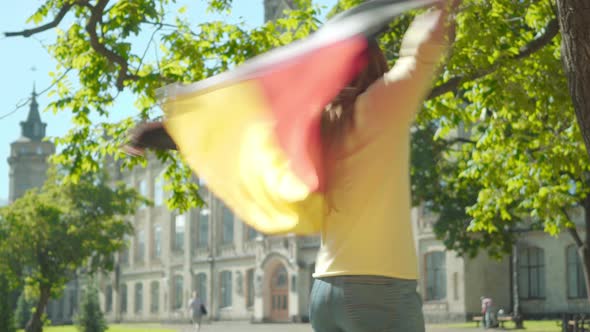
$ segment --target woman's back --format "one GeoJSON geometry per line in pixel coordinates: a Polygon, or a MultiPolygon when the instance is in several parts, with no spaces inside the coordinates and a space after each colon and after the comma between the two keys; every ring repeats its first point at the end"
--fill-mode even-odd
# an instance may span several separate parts
{"type": "MultiPolygon", "coordinates": [[[[336,146],[330,155],[328,185],[326,195],[328,209],[322,232],[322,244],[316,264],[316,277],[339,275],[377,275],[409,279],[417,278],[415,250],[410,220],[409,149],[409,121],[401,120],[389,123],[387,130],[380,130],[372,135],[368,135],[364,132],[371,129],[355,127],[347,133],[345,143],[336,146]]],[[[363,103],[357,103],[361,108],[363,103]]]]}
{"type": "Polygon", "coordinates": [[[407,32],[396,65],[382,77],[373,82],[354,102],[354,107],[347,110],[346,105],[334,112],[340,114],[340,119],[325,125],[324,140],[328,179],[326,192],[327,210],[322,231],[322,243],[316,264],[315,278],[342,275],[373,275],[404,279],[417,279],[418,273],[411,221],[410,182],[409,166],[410,127],[415,114],[430,88],[439,62],[448,45],[445,40],[441,11],[427,13],[417,18],[407,32]]]}

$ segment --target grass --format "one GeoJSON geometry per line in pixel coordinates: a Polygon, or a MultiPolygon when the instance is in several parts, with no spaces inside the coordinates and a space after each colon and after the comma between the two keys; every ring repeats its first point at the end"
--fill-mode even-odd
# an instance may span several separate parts
{"type": "MultiPolygon", "coordinates": [[[[513,322],[506,322],[504,325],[505,329],[517,331],[530,332],[561,332],[561,323],[556,320],[545,320],[543,321],[524,321],[525,330],[516,330],[513,322]]],[[[441,324],[436,326],[441,326],[460,329],[463,328],[469,328],[473,329],[476,325],[475,322],[469,322],[465,323],[441,324]]],[[[487,331],[493,331],[492,329],[487,331]]]]}
{"type": "MultiPolygon", "coordinates": [[[[159,324],[139,324],[135,325],[131,324],[109,324],[108,332],[143,332],[147,331],[152,332],[176,332],[176,330],[161,328],[159,324]]],[[[48,326],[43,328],[43,332],[79,332],[75,325],[66,325],[62,326],[48,326]]],[[[20,329],[19,332],[23,332],[20,329]]]]}

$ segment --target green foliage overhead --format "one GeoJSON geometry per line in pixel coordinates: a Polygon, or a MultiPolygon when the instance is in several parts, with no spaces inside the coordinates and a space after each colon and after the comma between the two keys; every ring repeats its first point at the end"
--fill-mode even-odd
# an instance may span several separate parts
{"type": "Polygon", "coordinates": [[[6,332],[15,332],[16,328],[14,320],[14,316],[12,299],[13,295],[10,289],[8,281],[4,276],[0,275],[0,330],[6,332]]]}
{"type": "MultiPolygon", "coordinates": [[[[473,256],[481,246],[488,248],[490,254],[497,256],[509,251],[517,230],[541,229],[553,235],[573,226],[572,213],[588,193],[588,158],[575,117],[562,68],[559,29],[553,0],[463,0],[457,22],[456,40],[429,99],[418,116],[414,132],[412,173],[414,203],[427,205],[439,218],[434,230],[448,247],[473,256]]],[[[85,172],[98,170],[102,156],[112,155],[123,160],[123,167],[131,167],[146,160],[126,158],[117,150],[136,121],[156,118],[162,115],[156,107],[155,90],[167,83],[196,81],[224,71],[262,52],[306,36],[321,25],[319,8],[306,1],[299,1],[299,9],[287,12],[284,18],[249,30],[245,25],[206,19],[198,24],[188,17],[231,11],[232,0],[209,0],[207,13],[186,13],[184,9],[172,10],[176,4],[170,0],[99,0],[90,5],[84,1],[46,0],[30,19],[44,30],[43,22],[50,22],[63,13],[69,12],[74,24],[59,26],[57,41],[48,48],[59,64],[54,74],[56,87],[50,109],[57,112],[67,110],[74,114],[75,129],[56,141],[65,149],[54,160],[68,168],[70,176],[75,179],[85,172]],[[137,95],[137,116],[117,123],[109,122],[113,102],[119,92],[125,90],[137,95]],[[81,85],[77,90],[62,74],[67,71],[73,72],[81,85]],[[148,48],[133,43],[137,36],[152,36],[148,48]],[[90,114],[101,115],[101,122],[90,122],[90,114]]],[[[173,208],[186,209],[201,203],[190,170],[175,153],[161,153],[157,156],[167,164],[166,176],[173,194],[168,203],[173,208]]],[[[392,65],[397,58],[400,40],[414,14],[408,14],[394,22],[380,41],[392,65]]],[[[340,0],[330,15],[357,4],[361,0],[340,0]]]]}

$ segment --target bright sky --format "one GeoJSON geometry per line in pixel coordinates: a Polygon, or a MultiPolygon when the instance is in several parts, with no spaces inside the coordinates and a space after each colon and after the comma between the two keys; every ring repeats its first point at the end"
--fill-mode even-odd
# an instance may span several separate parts
{"type": "MultiPolygon", "coordinates": [[[[37,93],[44,90],[52,83],[48,73],[54,70],[56,63],[41,45],[50,43],[55,39],[55,34],[52,30],[41,33],[29,38],[15,37],[5,38],[3,33],[22,30],[32,26],[26,24],[26,19],[45,1],[33,0],[21,0],[12,2],[11,6],[6,6],[0,13],[0,159],[0,205],[8,198],[8,183],[9,169],[7,161],[10,151],[10,143],[16,140],[20,135],[20,122],[25,120],[29,108],[28,104],[15,111],[18,105],[25,104],[30,95],[35,82],[37,93]]],[[[250,27],[260,26],[263,22],[263,0],[234,0],[234,8],[231,14],[223,18],[234,24],[242,20],[250,27]]],[[[71,127],[70,120],[70,114],[63,112],[56,115],[50,112],[41,112],[42,121],[47,122],[47,135],[52,137],[64,135],[71,127]]],[[[186,15],[193,17],[196,23],[220,17],[205,13],[206,0],[178,0],[179,6],[187,5],[186,15]]],[[[133,96],[129,94],[120,94],[112,112],[115,120],[134,114],[133,96]]],[[[42,111],[46,108],[52,99],[45,94],[36,97],[42,111]]],[[[315,3],[325,6],[324,13],[335,4],[337,0],[315,0],[315,3]]],[[[64,30],[68,28],[67,19],[59,26],[64,30]]],[[[138,40],[138,43],[146,44],[147,40],[138,40]]]]}

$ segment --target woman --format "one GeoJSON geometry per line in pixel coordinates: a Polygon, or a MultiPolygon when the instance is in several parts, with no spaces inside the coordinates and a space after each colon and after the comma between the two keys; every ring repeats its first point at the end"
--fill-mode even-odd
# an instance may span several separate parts
{"type": "Polygon", "coordinates": [[[437,65],[447,48],[446,36],[448,32],[446,10],[441,9],[419,16],[411,25],[403,40],[399,59],[394,67],[389,71],[383,54],[375,42],[370,47],[370,63],[364,71],[328,108],[323,119],[322,132],[324,155],[327,160],[328,185],[326,196],[329,207],[321,235],[322,244],[318,255],[311,298],[310,315],[313,328],[316,332],[425,331],[420,298],[417,292],[417,262],[410,220],[410,205],[409,146],[411,121],[431,88],[437,65]]]}

